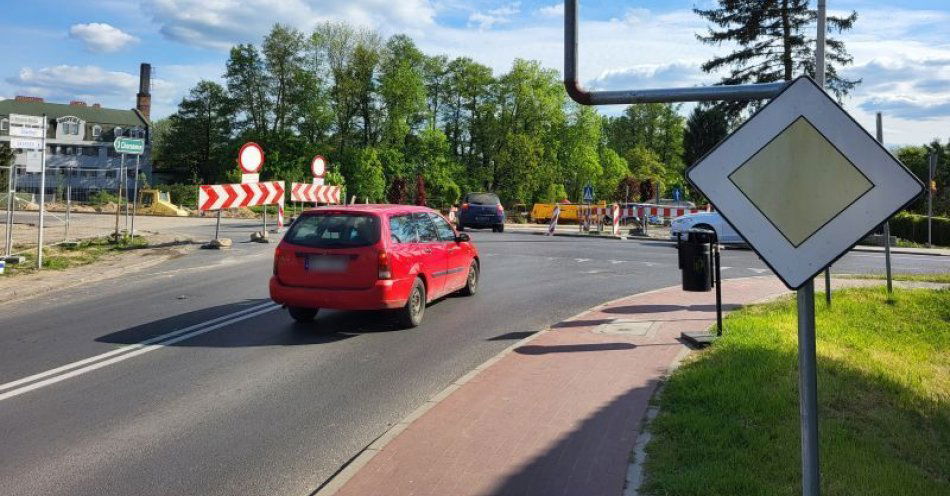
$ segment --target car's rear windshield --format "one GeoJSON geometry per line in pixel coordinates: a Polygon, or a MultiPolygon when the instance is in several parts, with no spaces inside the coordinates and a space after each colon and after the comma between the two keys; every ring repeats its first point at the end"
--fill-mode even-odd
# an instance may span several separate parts
{"type": "Polygon", "coordinates": [[[466,196],[466,201],[467,203],[483,205],[496,205],[500,203],[499,198],[495,194],[489,193],[471,193],[466,196]]]}
{"type": "Polygon", "coordinates": [[[302,215],[292,226],[284,237],[285,241],[294,244],[312,247],[331,248],[339,248],[368,246],[377,243],[380,237],[379,218],[374,215],[342,213],[302,215]]]}

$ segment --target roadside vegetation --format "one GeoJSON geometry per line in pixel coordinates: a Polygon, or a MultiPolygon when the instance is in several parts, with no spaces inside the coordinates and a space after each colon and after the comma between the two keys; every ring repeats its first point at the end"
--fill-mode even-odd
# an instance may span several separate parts
{"type": "MultiPolygon", "coordinates": [[[[44,263],[43,270],[60,270],[92,264],[107,256],[133,250],[148,248],[149,244],[148,240],[141,236],[123,238],[117,243],[112,242],[109,237],[100,237],[80,241],[73,247],[66,245],[52,245],[44,248],[44,263]]],[[[22,254],[26,259],[24,263],[16,265],[7,265],[5,272],[0,277],[12,277],[37,272],[35,266],[36,248],[22,254]]]]}
{"type": "MultiPolygon", "coordinates": [[[[822,482],[823,495],[950,495],[950,357],[950,290],[898,290],[890,304],[882,287],[837,290],[832,308],[825,307],[822,294],[816,298],[822,482]]],[[[671,377],[658,400],[660,412],[652,424],[653,437],[647,451],[647,479],[641,493],[652,495],[728,495],[745,494],[800,495],[800,444],[797,375],[797,330],[795,300],[787,297],[781,301],[748,307],[732,314],[726,319],[724,337],[678,369],[671,377]]]]}
{"type": "MultiPolygon", "coordinates": [[[[899,274],[892,274],[892,280],[899,281],[929,282],[938,283],[945,283],[950,284],[950,273],[933,273],[915,274],[901,273],[899,274]]],[[[853,274],[842,277],[853,279],[863,279],[886,280],[886,274],[853,274]]]]}

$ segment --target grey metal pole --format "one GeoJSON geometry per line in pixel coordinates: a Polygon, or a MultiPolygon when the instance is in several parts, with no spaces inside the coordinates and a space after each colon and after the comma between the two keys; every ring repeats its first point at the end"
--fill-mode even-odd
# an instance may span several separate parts
{"type": "Polygon", "coordinates": [[[67,173],[66,180],[66,193],[67,197],[66,202],[65,223],[64,236],[64,242],[68,241],[69,235],[69,231],[71,208],[71,180],[72,174],[69,172],[73,169],[68,167],[66,169],[67,173]]]}
{"type": "Polygon", "coordinates": [[[262,216],[263,221],[262,228],[262,236],[265,237],[267,236],[267,204],[263,205],[263,218],[262,216]]]}
{"type": "MultiPolygon", "coordinates": [[[[893,293],[892,278],[891,253],[890,236],[889,219],[884,222],[883,234],[884,233],[886,279],[886,286],[889,294],[893,293]]],[[[881,112],[877,112],[876,117],[876,138],[881,145],[883,145],[883,133],[882,116],[881,112]]]]}
{"type": "Polygon", "coordinates": [[[120,236],[119,229],[119,222],[121,210],[120,206],[118,203],[122,197],[122,180],[121,176],[123,172],[125,155],[123,152],[120,156],[120,164],[117,173],[117,191],[116,198],[117,196],[115,225],[115,241],[118,242],[120,236]]]}
{"type": "Polygon", "coordinates": [[[718,237],[714,243],[713,242],[715,269],[716,302],[717,322],[717,336],[722,336],[723,330],[722,308],[721,277],[720,244],[719,246],[718,237]]]}
{"type": "Polygon", "coordinates": [[[4,256],[9,257],[12,253],[12,234],[14,217],[15,203],[14,199],[15,191],[15,185],[16,165],[11,162],[8,178],[8,185],[7,208],[6,216],[7,222],[6,227],[4,256]]]}
{"type": "Polygon", "coordinates": [[[814,280],[810,280],[797,291],[798,327],[800,416],[801,430],[802,494],[806,496],[818,496],[820,492],[820,476],[818,432],[817,372],[814,293],[814,280]]]}
{"type": "Polygon", "coordinates": [[[131,234],[134,239],[135,233],[135,222],[137,206],[137,202],[138,198],[137,195],[138,179],[140,164],[140,155],[136,154],[136,159],[134,179],[133,185],[134,189],[133,192],[131,226],[131,234]]]}
{"type": "MultiPolygon", "coordinates": [[[[826,25],[827,9],[825,0],[818,0],[817,9],[816,63],[816,81],[820,88],[824,89],[826,84],[826,64],[825,59],[826,37],[826,25]]],[[[826,304],[830,306],[832,302],[831,279],[830,265],[824,270],[826,304]]]]}
{"type": "Polygon", "coordinates": [[[41,155],[41,177],[39,211],[38,234],[38,240],[36,268],[41,270],[43,263],[43,251],[45,220],[45,199],[46,177],[46,152],[47,130],[47,116],[43,113],[43,124],[42,128],[43,136],[41,155]]]}
{"type": "Polygon", "coordinates": [[[222,209],[218,209],[217,214],[215,233],[215,235],[214,239],[217,240],[219,239],[219,235],[221,219],[222,215],[222,209]]]}
{"type": "Polygon", "coordinates": [[[934,179],[937,163],[937,154],[932,152],[929,157],[929,170],[927,186],[928,196],[928,215],[927,213],[928,220],[927,224],[928,226],[927,247],[932,248],[932,222],[933,190],[932,186],[934,179]]]}
{"type": "Polygon", "coordinates": [[[124,213],[125,223],[125,231],[128,236],[130,232],[129,200],[129,192],[127,176],[128,169],[123,164],[122,179],[123,185],[123,189],[124,193],[122,198],[123,202],[124,213]]]}

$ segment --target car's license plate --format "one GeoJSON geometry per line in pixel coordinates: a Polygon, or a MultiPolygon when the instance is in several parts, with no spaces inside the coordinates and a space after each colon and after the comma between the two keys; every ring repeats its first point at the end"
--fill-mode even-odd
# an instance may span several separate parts
{"type": "Polygon", "coordinates": [[[493,221],[492,217],[484,216],[479,216],[476,218],[477,222],[483,223],[487,223],[493,221]]]}
{"type": "Polygon", "coordinates": [[[305,266],[306,270],[316,272],[340,273],[346,271],[348,264],[349,256],[329,255],[308,255],[305,259],[305,266]]]}

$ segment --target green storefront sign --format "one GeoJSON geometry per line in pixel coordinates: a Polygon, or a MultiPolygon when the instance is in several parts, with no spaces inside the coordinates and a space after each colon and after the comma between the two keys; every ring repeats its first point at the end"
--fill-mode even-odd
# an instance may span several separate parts
{"type": "Polygon", "coordinates": [[[145,145],[145,139],[120,137],[115,139],[114,143],[114,147],[117,153],[140,155],[140,154],[144,153],[145,145]]]}

